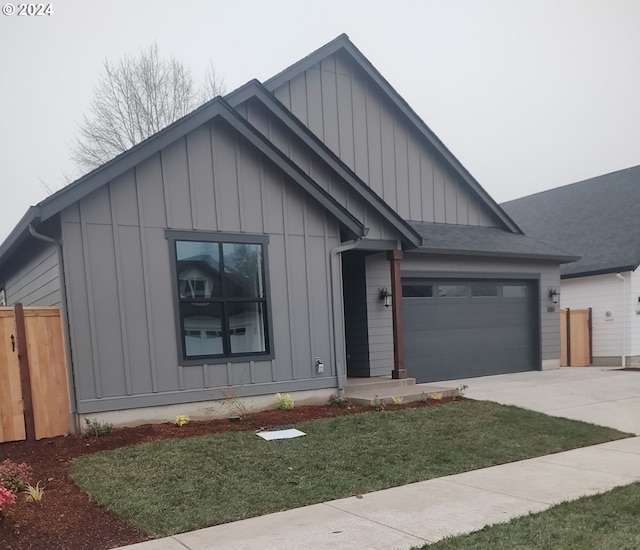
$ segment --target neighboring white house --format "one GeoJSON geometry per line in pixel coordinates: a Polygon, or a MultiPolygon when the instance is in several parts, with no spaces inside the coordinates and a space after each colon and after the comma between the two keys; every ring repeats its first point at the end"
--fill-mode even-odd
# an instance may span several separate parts
{"type": "Polygon", "coordinates": [[[575,309],[592,308],[593,365],[640,365],[640,248],[640,165],[504,203],[502,207],[527,234],[553,244],[582,257],[580,261],[561,265],[561,307],[575,309]]]}

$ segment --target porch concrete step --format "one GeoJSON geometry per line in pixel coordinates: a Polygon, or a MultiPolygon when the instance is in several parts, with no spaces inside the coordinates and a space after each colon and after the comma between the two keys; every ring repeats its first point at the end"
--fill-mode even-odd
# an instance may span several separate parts
{"type": "Polygon", "coordinates": [[[401,398],[403,403],[424,400],[431,398],[439,399],[446,397],[454,396],[458,394],[457,388],[448,387],[429,384],[414,384],[404,386],[400,386],[393,388],[379,388],[374,390],[360,391],[344,395],[351,403],[366,406],[375,406],[376,402],[384,401],[385,404],[393,404],[395,398],[401,398]]]}
{"type": "Polygon", "coordinates": [[[379,393],[386,391],[391,393],[391,390],[400,389],[417,384],[415,378],[394,379],[389,376],[383,376],[364,378],[349,378],[345,385],[345,396],[349,397],[351,395],[364,393],[372,391],[379,393]]]}

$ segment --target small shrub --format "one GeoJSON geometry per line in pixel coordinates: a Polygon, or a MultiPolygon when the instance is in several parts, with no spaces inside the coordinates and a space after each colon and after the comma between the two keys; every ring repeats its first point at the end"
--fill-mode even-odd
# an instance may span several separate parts
{"type": "Polygon", "coordinates": [[[2,484],[0,484],[0,513],[8,505],[13,503],[16,498],[16,494],[2,484]]]}
{"type": "Polygon", "coordinates": [[[399,405],[403,404],[404,400],[403,396],[392,396],[392,398],[391,398],[394,405],[399,405]]]}
{"type": "Polygon", "coordinates": [[[9,459],[5,459],[0,465],[0,484],[15,494],[26,488],[33,473],[32,469],[25,463],[18,463],[14,462],[9,459]]]}
{"type": "Polygon", "coordinates": [[[112,423],[105,423],[101,422],[96,419],[90,420],[87,418],[84,419],[85,424],[85,428],[83,434],[83,438],[96,437],[100,437],[110,433],[113,427],[112,423]]]}
{"type": "Polygon", "coordinates": [[[430,398],[434,400],[438,401],[442,400],[444,396],[443,392],[435,392],[430,395],[430,398]]]}
{"type": "Polygon", "coordinates": [[[189,423],[191,421],[190,420],[189,416],[185,415],[177,415],[175,419],[175,425],[179,427],[183,426],[189,423]]]}
{"type": "Polygon", "coordinates": [[[460,397],[464,396],[465,391],[468,389],[468,386],[464,384],[462,384],[456,388],[456,397],[460,397]]]}
{"type": "Polygon", "coordinates": [[[290,395],[286,393],[283,397],[280,393],[277,393],[275,397],[276,397],[276,401],[279,408],[283,410],[292,410],[294,407],[294,402],[290,395]]]}
{"type": "Polygon", "coordinates": [[[247,407],[245,400],[240,397],[233,389],[229,391],[223,391],[223,405],[227,407],[232,417],[237,417],[241,419],[248,418],[251,414],[250,410],[247,407]]]}
{"type": "Polygon", "coordinates": [[[40,487],[40,481],[34,486],[28,484],[26,488],[23,492],[26,496],[27,501],[37,502],[41,501],[44,494],[44,487],[40,487]]]}
{"type": "Polygon", "coordinates": [[[329,397],[329,401],[330,405],[334,405],[339,407],[342,408],[350,408],[351,403],[349,401],[346,397],[342,396],[342,397],[338,394],[333,394],[329,397]]]}
{"type": "Polygon", "coordinates": [[[386,404],[384,400],[384,399],[379,398],[376,394],[373,401],[373,406],[376,412],[384,411],[386,408],[386,404]]]}

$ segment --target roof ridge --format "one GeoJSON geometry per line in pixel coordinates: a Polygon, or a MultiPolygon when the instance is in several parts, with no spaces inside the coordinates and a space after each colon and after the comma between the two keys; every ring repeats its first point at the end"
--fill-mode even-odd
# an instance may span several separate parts
{"type": "Polygon", "coordinates": [[[607,178],[614,175],[638,169],[640,170],[640,165],[636,165],[595,176],[585,179],[565,184],[555,187],[537,192],[500,203],[502,205],[507,205],[514,202],[550,193],[553,193],[561,190],[565,190],[570,187],[593,182],[602,178],[607,178]]]}

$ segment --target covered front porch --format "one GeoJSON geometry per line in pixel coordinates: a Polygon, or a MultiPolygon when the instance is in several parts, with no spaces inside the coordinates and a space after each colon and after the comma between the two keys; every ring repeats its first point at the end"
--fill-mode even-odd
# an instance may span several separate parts
{"type": "Polygon", "coordinates": [[[362,241],[359,247],[342,254],[342,277],[346,358],[346,379],[389,377],[394,380],[402,380],[407,378],[407,372],[404,366],[402,315],[402,291],[400,267],[404,251],[390,247],[381,251],[381,243],[369,243],[362,241]]]}

